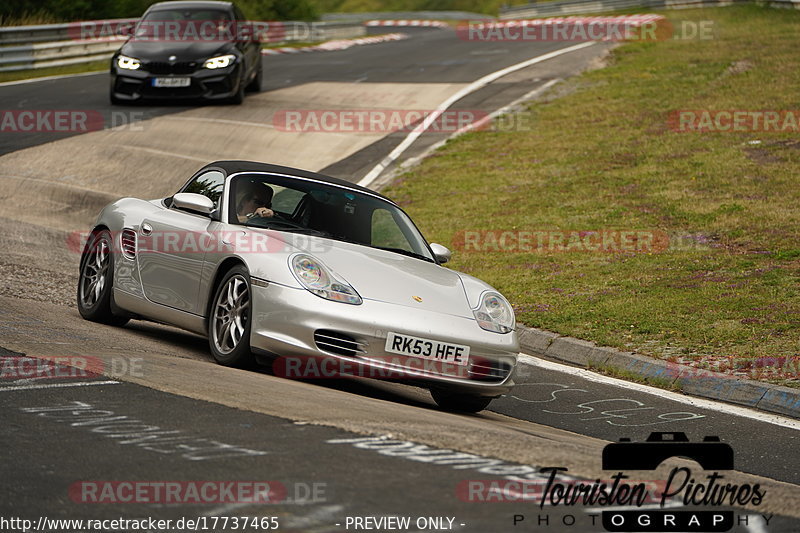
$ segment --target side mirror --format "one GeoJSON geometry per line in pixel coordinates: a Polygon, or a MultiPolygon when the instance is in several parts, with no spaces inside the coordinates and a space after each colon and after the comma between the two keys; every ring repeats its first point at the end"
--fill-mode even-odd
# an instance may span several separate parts
{"type": "Polygon", "coordinates": [[[431,243],[430,247],[437,261],[441,264],[448,262],[451,258],[451,251],[446,247],[442,245],[435,243],[431,243]]]}
{"type": "Polygon", "coordinates": [[[203,195],[195,193],[178,193],[173,196],[172,204],[175,208],[191,210],[208,216],[215,208],[214,202],[209,198],[203,195]]]}

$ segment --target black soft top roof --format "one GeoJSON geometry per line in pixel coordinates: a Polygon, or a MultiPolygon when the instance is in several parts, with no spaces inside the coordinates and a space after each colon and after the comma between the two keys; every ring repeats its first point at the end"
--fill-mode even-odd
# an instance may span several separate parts
{"type": "Polygon", "coordinates": [[[392,200],[372,190],[342,179],[336,178],[310,171],[289,167],[271,164],[257,162],[236,160],[225,160],[210,163],[197,172],[199,173],[212,168],[221,169],[227,176],[241,172],[261,172],[292,175],[306,178],[333,185],[341,186],[380,197],[394,204],[392,200]]]}

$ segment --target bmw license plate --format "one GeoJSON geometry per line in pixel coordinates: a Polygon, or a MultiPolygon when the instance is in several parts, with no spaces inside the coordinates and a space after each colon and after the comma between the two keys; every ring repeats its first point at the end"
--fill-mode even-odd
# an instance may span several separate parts
{"type": "Polygon", "coordinates": [[[439,341],[388,332],[385,348],[387,352],[425,359],[463,365],[469,365],[469,346],[441,342],[439,341]]]}
{"type": "Polygon", "coordinates": [[[167,78],[152,78],[152,86],[157,87],[164,88],[187,87],[191,85],[191,79],[187,77],[171,77],[167,78]]]}

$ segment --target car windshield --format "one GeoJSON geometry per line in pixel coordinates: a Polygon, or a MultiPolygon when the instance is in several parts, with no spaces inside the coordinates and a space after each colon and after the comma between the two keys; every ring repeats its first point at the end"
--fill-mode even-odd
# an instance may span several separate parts
{"type": "Polygon", "coordinates": [[[208,8],[183,9],[169,9],[152,11],[146,14],[137,25],[135,34],[136,38],[155,38],[169,40],[182,40],[182,36],[192,35],[196,38],[200,35],[216,35],[217,31],[223,29],[230,24],[231,18],[228,12],[208,8]]]}
{"type": "Polygon", "coordinates": [[[230,210],[230,223],[275,230],[308,234],[381,249],[431,262],[435,261],[426,242],[411,220],[401,209],[381,198],[349,189],[314,181],[263,174],[247,174],[234,177],[231,181],[230,210]]]}

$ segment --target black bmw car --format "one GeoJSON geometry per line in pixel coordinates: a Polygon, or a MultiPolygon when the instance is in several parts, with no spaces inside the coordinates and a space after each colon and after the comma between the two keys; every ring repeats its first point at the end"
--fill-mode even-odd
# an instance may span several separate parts
{"type": "Polygon", "coordinates": [[[262,66],[259,37],[265,24],[247,22],[239,8],[229,2],[213,1],[170,1],[152,5],[134,27],[127,42],[112,56],[110,98],[112,105],[138,101],[145,99],[196,99],[221,100],[240,105],[246,90],[256,91],[261,88],[262,66]]]}

